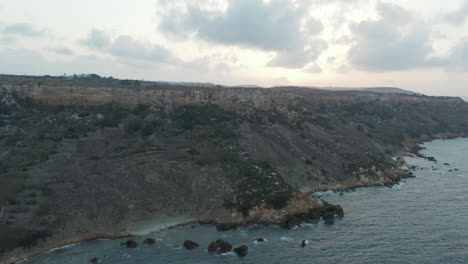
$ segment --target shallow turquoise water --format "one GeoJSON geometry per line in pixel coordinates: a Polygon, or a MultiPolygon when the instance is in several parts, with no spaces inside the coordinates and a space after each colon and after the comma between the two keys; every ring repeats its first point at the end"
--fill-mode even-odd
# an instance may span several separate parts
{"type": "MultiPolygon", "coordinates": [[[[346,216],[333,225],[315,224],[307,224],[295,230],[290,231],[277,227],[253,227],[227,232],[218,232],[212,226],[189,226],[150,235],[158,241],[152,246],[140,246],[135,249],[121,248],[119,240],[97,240],[46,253],[27,261],[26,263],[39,264],[89,263],[94,256],[102,259],[101,263],[229,263],[468,263],[468,138],[443,141],[439,140],[424,144],[424,154],[436,157],[438,163],[415,158],[407,158],[408,163],[419,165],[423,169],[415,171],[417,178],[405,180],[399,186],[360,189],[340,196],[335,194],[325,194],[324,200],[343,205],[346,216]],[[245,244],[249,246],[249,254],[241,259],[235,255],[215,256],[207,253],[207,247],[210,242],[221,237],[235,246],[245,244]],[[190,251],[180,248],[185,239],[190,239],[200,244],[200,248],[190,251]],[[258,244],[253,241],[258,237],[266,238],[266,242],[258,244]],[[307,245],[304,249],[300,245],[303,239],[309,240],[307,245]],[[456,168],[460,170],[450,172],[456,168]]],[[[140,244],[145,237],[135,239],[140,244]]]]}

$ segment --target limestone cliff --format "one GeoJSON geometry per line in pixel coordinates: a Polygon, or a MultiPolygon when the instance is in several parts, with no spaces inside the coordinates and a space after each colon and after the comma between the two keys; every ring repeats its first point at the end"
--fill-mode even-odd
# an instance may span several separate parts
{"type": "Polygon", "coordinates": [[[126,234],[130,225],[142,220],[152,221],[166,217],[189,220],[204,218],[224,220],[263,219],[259,212],[273,212],[282,208],[304,209],[287,204],[297,193],[330,188],[339,189],[394,183],[405,174],[394,158],[419,139],[449,132],[459,136],[468,133],[468,104],[458,98],[430,97],[418,95],[384,94],[361,91],[334,91],[289,87],[270,88],[188,87],[157,83],[101,79],[84,80],[50,77],[0,76],[0,170],[0,255],[11,256],[14,249],[24,252],[33,252],[57,243],[96,236],[126,234]]]}

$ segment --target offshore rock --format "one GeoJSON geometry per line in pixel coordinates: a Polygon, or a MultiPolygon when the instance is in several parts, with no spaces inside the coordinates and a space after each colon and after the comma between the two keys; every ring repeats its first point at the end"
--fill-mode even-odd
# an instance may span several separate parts
{"type": "Polygon", "coordinates": [[[212,253],[216,252],[218,255],[230,252],[232,249],[232,245],[227,242],[221,239],[211,242],[208,248],[208,252],[212,253]]]}
{"type": "Polygon", "coordinates": [[[239,247],[238,247],[233,250],[237,255],[242,257],[246,255],[248,251],[248,246],[244,245],[243,245],[239,247]]]}
{"type": "Polygon", "coordinates": [[[155,240],[151,238],[148,238],[144,240],[143,243],[145,245],[151,245],[155,244],[155,240]]]}
{"type": "Polygon", "coordinates": [[[189,250],[194,249],[199,247],[200,246],[196,243],[190,240],[185,240],[183,246],[187,249],[189,250]]]}
{"type": "Polygon", "coordinates": [[[132,239],[129,240],[128,240],[125,242],[121,243],[122,246],[126,246],[128,248],[135,248],[139,245],[132,239]]]}

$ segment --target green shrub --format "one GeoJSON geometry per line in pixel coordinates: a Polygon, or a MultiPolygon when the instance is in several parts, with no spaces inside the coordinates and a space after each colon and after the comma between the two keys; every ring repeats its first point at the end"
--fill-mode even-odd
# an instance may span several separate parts
{"type": "Polygon", "coordinates": [[[47,238],[51,236],[52,235],[48,232],[42,231],[29,231],[21,238],[18,244],[22,247],[25,248],[29,248],[33,247],[37,245],[38,240],[42,240],[47,238]]]}
{"type": "Polygon", "coordinates": [[[53,189],[49,188],[51,187],[45,186],[41,189],[41,194],[44,196],[48,196],[53,194],[54,193],[53,189]]]}
{"type": "Polygon", "coordinates": [[[46,204],[41,204],[39,208],[35,212],[37,216],[45,216],[50,215],[50,209],[48,205],[46,204]]]}
{"type": "Polygon", "coordinates": [[[137,118],[130,120],[125,126],[125,131],[128,133],[133,133],[137,132],[141,129],[143,125],[143,121],[141,119],[137,118]]]}
{"type": "Polygon", "coordinates": [[[33,206],[37,204],[37,201],[33,199],[34,200],[25,200],[25,204],[28,205],[33,206]]]}

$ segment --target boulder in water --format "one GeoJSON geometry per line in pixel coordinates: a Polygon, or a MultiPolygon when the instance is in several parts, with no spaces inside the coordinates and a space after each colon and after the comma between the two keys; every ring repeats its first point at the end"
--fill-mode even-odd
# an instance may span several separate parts
{"type": "Polygon", "coordinates": [[[238,247],[233,250],[237,255],[242,257],[246,255],[248,251],[248,246],[244,245],[243,245],[239,247],[238,247]]]}
{"type": "Polygon", "coordinates": [[[129,240],[128,240],[125,242],[121,243],[121,245],[126,246],[128,248],[136,248],[138,244],[132,239],[129,240]]]}
{"type": "Polygon", "coordinates": [[[148,238],[144,240],[143,243],[145,245],[151,245],[155,244],[155,240],[151,238],[148,238]]]}
{"type": "Polygon", "coordinates": [[[185,248],[189,250],[197,248],[199,245],[196,243],[190,240],[185,240],[183,245],[185,248]]]}
{"type": "Polygon", "coordinates": [[[231,251],[232,249],[232,245],[227,242],[223,240],[219,239],[210,243],[210,244],[208,247],[208,252],[212,253],[216,252],[219,256],[219,254],[223,254],[231,251]]]}
{"type": "Polygon", "coordinates": [[[263,238],[257,238],[255,241],[259,243],[262,243],[266,240],[263,238]]]}
{"type": "Polygon", "coordinates": [[[100,263],[101,261],[99,258],[95,257],[89,261],[92,263],[100,263]]]}

